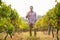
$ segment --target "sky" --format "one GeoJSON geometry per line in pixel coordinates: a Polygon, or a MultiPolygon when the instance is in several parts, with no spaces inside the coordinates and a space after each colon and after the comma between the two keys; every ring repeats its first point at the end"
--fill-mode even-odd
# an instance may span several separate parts
{"type": "Polygon", "coordinates": [[[33,5],[32,6],[35,8],[33,10],[35,11],[37,15],[41,15],[41,16],[45,15],[48,10],[54,7],[55,7],[55,3],[56,5],[55,0],[1,0],[4,2],[8,5],[11,4],[12,8],[17,10],[18,14],[22,17],[25,17],[26,16],[28,11],[29,11],[29,6],[33,5]]]}

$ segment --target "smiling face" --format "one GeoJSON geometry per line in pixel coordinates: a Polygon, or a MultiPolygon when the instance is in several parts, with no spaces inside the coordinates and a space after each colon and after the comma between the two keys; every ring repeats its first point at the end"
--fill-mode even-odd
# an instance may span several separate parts
{"type": "Polygon", "coordinates": [[[32,13],[33,9],[33,6],[30,6],[30,10],[32,13]]]}

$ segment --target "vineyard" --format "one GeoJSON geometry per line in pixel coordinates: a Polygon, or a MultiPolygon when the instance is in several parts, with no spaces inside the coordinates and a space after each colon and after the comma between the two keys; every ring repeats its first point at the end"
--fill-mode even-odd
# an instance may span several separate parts
{"type": "MultiPolygon", "coordinates": [[[[3,0],[0,0],[0,40],[60,40],[60,30],[59,32],[60,28],[60,2],[57,2],[57,0],[56,1],[56,3],[55,7],[54,7],[49,10],[48,9],[48,13],[47,11],[46,14],[42,16],[37,20],[35,24],[36,24],[37,30],[36,29],[37,33],[36,31],[37,34],[35,38],[35,36],[31,36],[30,38],[29,33],[29,28],[30,30],[28,23],[21,18],[21,17],[16,10],[17,9],[12,9],[11,5],[7,5],[3,2],[1,1],[3,0]]],[[[34,31],[34,29],[31,30],[34,31]]],[[[35,32],[31,32],[33,33],[35,32]]],[[[33,35],[34,35],[35,34],[33,34],[33,35]]]]}

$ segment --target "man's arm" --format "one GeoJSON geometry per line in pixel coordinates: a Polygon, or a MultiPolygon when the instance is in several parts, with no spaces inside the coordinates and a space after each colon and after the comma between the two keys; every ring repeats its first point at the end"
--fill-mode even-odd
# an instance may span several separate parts
{"type": "Polygon", "coordinates": [[[26,15],[26,18],[28,18],[28,15],[26,15]]]}
{"type": "Polygon", "coordinates": [[[29,11],[26,16],[27,19],[29,16],[29,11]]]}

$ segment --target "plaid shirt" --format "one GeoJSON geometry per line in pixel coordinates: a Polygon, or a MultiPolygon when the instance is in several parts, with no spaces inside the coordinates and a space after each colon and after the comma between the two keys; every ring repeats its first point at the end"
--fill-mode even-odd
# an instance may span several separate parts
{"type": "Polygon", "coordinates": [[[28,23],[30,24],[31,23],[35,23],[36,19],[36,13],[34,12],[31,13],[30,11],[28,14],[28,23]]]}

